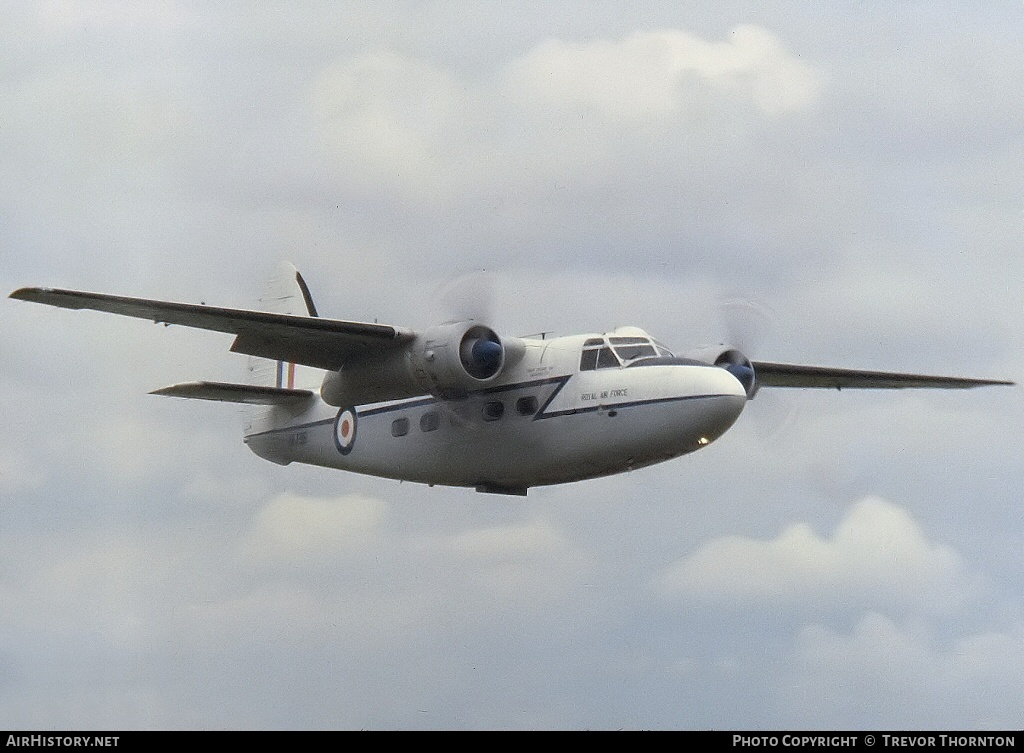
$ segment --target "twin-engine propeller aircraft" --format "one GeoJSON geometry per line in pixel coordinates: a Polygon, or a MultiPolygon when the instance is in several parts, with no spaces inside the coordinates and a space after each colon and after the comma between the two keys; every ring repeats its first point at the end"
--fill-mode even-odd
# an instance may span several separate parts
{"type": "Polygon", "coordinates": [[[249,355],[253,384],[190,382],[159,389],[155,394],[253,405],[243,438],[254,453],[279,464],[300,462],[402,480],[474,488],[479,492],[525,495],[529,487],[577,481],[627,471],[671,459],[703,448],[728,430],[760,388],[959,388],[1014,384],[1006,381],[882,372],[753,361],[733,347],[719,346],[677,356],[641,329],[627,326],[606,334],[586,334],[545,339],[500,336],[483,321],[451,321],[421,332],[379,324],[320,318],[304,281],[295,268],[286,264],[267,299],[282,313],[231,309],[46,288],[19,288],[10,297],[69,309],[89,309],[234,334],[231,351],[249,355]],[[318,389],[296,387],[297,366],[323,370],[318,389]]]}

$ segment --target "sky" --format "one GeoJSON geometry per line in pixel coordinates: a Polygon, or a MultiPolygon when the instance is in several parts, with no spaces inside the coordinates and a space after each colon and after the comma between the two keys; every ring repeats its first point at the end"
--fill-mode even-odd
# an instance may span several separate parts
{"type": "MultiPolygon", "coordinates": [[[[571,334],[640,325],[678,352],[741,334],[751,358],[1016,380],[1024,373],[1024,151],[1021,147],[1024,9],[1019,2],[696,3],[224,2],[42,0],[0,3],[0,290],[36,285],[250,308],[281,259],[301,268],[323,316],[425,328],[445,318],[445,285],[484,270],[494,286],[489,315],[499,332],[571,334]]],[[[17,729],[1020,729],[1024,691],[1024,400],[1020,387],[962,391],[761,391],[729,434],[696,454],[625,475],[500,497],[261,461],[241,444],[241,416],[233,406],[153,397],[149,390],[192,379],[239,381],[245,365],[226,335],[3,300],[0,320],[0,728],[17,729]]]]}

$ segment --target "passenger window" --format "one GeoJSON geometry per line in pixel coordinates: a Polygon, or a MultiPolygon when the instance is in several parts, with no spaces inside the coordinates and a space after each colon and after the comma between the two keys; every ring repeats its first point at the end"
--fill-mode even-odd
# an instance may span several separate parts
{"type": "Polygon", "coordinates": [[[403,417],[392,422],[391,431],[393,437],[399,437],[407,435],[409,430],[409,419],[403,417]]]}
{"type": "Polygon", "coordinates": [[[425,413],[421,416],[419,424],[422,432],[429,432],[437,430],[440,424],[440,418],[438,413],[431,411],[425,413]]]}
{"type": "Polygon", "coordinates": [[[484,403],[482,413],[484,421],[497,421],[503,416],[505,405],[500,401],[491,401],[484,403]]]}
{"type": "Polygon", "coordinates": [[[538,402],[535,396],[520,397],[516,402],[516,409],[519,414],[526,416],[535,414],[538,409],[538,402]]]}

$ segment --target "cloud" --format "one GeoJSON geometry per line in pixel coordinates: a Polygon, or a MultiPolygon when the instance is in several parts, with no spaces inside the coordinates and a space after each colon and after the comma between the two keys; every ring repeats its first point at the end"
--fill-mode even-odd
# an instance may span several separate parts
{"type": "Polygon", "coordinates": [[[39,465],[22,452],[15,449],[9,449],[5,447],[0,458],[0,499],[4,495],[36,488],[44,481],[45,475],[39,465]]]}
{"type": "Polygon", "coordinates": [[[321,137],[345,177],[348,188],[367,191],[386,186],[401,190],[417,200],[430,203],[430,197],[438,192],[445,197],[459,176],[450,174],[458,167],[461,151],[474,146],[458,136],[480,104],[464,93],[461,84],[448,73],[427,62],[385,51],[340,61],[328,67],[319,75],[310,92],[311,103],[318,122],[321,137]]]}
{"type": "Polygon", "coordinates": [[[338,499],[310,498],[286,492],[276,496],[260,509],[244,547],[254,559],[278,563],[306,563],[329,562],[351,550],[363,551],[378,536],[385,511],[384,502],[360,495],[347,495],[338,499]]]}
{"type": "Polygon", "coordinates": [[[907,511],[880,498],[867,498],[854,505],[831,537],[820,537],[807,524],[793,524],[772,541],[733,536],[712,540],[671,566],[658,581],[665,594],[686,601],[708,601],[754,608],[788,608],[813,605],[845,609],[872,606],[902,612],[910,610],[933,614],[956,612],[966,600],[969,580],[960,556],[947,546],[931,543],[907,511]]]}
{"type": "Polygon", "coordinates": [[[238,563],[225,585],[244,612],[268,599],[317,604],[294,612],[313,631],[342,609],[350,632],[370,631],[374,618],[388,614],[389,632],[396,640],[411,640],[417,630],[434,623],[451,608],[468,624],[490,621],[503,614],[537,614],[566,595],[590,565],[588,556],[571,543],[557,525],[541,519],[488,526],[469,524],[460,530],[427,531],[405,528],[389,502],[361,494],[349,494],[332,500],[282,492],[263,504],[237,545],[238,563]],[[259,572],[259,579],[253,580],[250,572],[259,572]]]}
{"type": "Polygon", "coordinates": [[[474,529],[440,539],[432,544],[437,556],[449,567],[455,568],[489,605],[488,609],[503,612],[509,609],[536,612],[544,605],[556,602],[570,591],[574,583],[593,566],[589,557],[573,545],[559,528],[549,521],[535,520],[527,523],[474,529]]]}
{"type": "Polygon", "coordinates": [[[544,43],[509,65],[506,73],[508,86],[523,101],[559,112],[576,111],[595,113],[611,121],[632,123],[690,112],[713,99],[727,99],[737,94],[753,103],[766,116],[776,116],[808,108],[819,98],[822,86],[821,73],[789,54],[775,35],[760,26],[744,25],[732,29],[727,42],[709,42],[685,31],[674,29],[634,33],[619,41],[598,40],[582,43],[553,40],[544,43]]]}
{"type": "Polygon", "coordinates": [[[39,23],[51,32],[72,31],[84,28],[99,29],[112,28],[136,31],[140,28],[153,27],[161,29],[169,29],[181,24],[181,14],[174,3],[130,0],[116,0],[99,3],[83,3],[66,0],[50,0],[38,5],[37,11],[39,23]]]}
{"type": "Polygon", "coordinates": [[[492,204],[537,194],[539,184],[572,179],[585,185],[598,182],[610,167],[635,165],[638,153],[659,162],[672,152],[672,160],[699,161],[699,157],[679,155],[677,128],[714,142],[720,129],[706,124],[724,119],[745,133],[749,125],[812,109],[820,98],[824,80],[815,68],[791,55],[770,31],[756,26],[739,26],[726,42],[709,42],[684,31],[672,29],[635,33],[619,41],[596,40],[585,44],[551,39],[476,81],[422,59],[387,50],[337,60],[321,72],[308,90],[308,104],[315,118],[320,139],[344,179],[346,191],[384,193],[388,199],[434,207],[481,196],[492,204]]]}
{"type": "MultiPolygon", "coordinates": [[[[8,288],[44,284],[242,306],[283,253],[304,268],[324,315],[417,326],[439,280],[474,267],[507,272],[509,333],[590,331],[635,322],[682,350],[711,337],[704,326],[720,293],[754,297],[786,316],[779,329],[801,340],[787,353],[765,347],[757,357],[842,364],[1013,376],[1019,365],[1020,265],[1018,118],[1019,16],[923,11],[924,24],[861,8],[835,22],[785,10],[759,12],[755,28],[747,6],[696,13],[673,5],[599,11],[573,4],[506,9],[483,4],[425,12],[322,4],[245,13],[225,7],[54,2],[13,12],[0,52],[10,96],[4,104],[3,259],[8,288]]],[[[6,302],[0,488],[6,516],[0,547],[0,725],[23,727],[686,727],[855,725],[861,707],[883,726],[1012,720],[1021,691],[1020,632],[999,610],[1020,608],[972,592],[968,571],[1019,594],[1020,404],[1009,391],[912,395],[794,394],[814,418],[758,450],[743,423],[705,453],[623,477],[537,490],[521,503],[298,466],[266,465],[240,444],[232,408],[147,397],[144,392],[180,380],[239,377],[225,336],[6,302]],[[888,494],[929,519],[873,498],[854,506],[836,528],[778,523],[822,519],[833,501],[888,494]],[[652,594],[650,579],[679,557],[652,594]]]]}
{"type": "Polygon", "coordinates": [[[1024,631],[1019,625],[1004,631],[981,632],[945,641],[920,625],[900,624],[875,612],[865,614],[848,634],[815,625],[802,629],[790,665],[778,686],[779,708],[784,724],[841,728],[870,727],[947,729],[961,726],[973,729],[1005,729],[1020,726],[1019,700],[1024,694],[1024,631]],[[950,724],[951,713],[958,721],[950,724]]]}

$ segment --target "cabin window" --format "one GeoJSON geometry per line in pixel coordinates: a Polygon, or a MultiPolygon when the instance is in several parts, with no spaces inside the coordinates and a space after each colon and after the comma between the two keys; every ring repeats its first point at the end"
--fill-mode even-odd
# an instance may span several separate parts
{"type": "Polygon", "coordinates": [[[438,412],[430,411],[425,413],[421,416],[419,424],[422,432],[429,432],[437,430],[440,424],[440,418],[438,412]]]}
{"type": "Polygon", "coordinates": [[[489,401],[484,403],[482,413],[483,419],[486,421],[497,421],[503,416],[505,408],[504,403],[500,401],[489,401]]]}
{"type": "Polygon", "coordinates": [[[404,417],[393,421],[391,427],[391,432],[393,437],[399,437],[407,435],[409,431],[409,419],[404,417]]]}
{"type": "Polygon", "coordinates": [[[538,409],[538,399],[534,396],[526,396],[519,398],[516,402],[516,410],[521,415],[527,416],[535,414],[538,409]]]}

